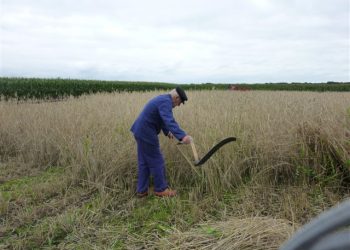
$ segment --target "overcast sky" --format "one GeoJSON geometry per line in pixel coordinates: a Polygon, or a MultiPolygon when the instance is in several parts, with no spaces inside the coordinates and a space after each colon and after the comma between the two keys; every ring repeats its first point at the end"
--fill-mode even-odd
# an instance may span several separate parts
{"type": "Polygon", "coordinates": [[[350,38],[349,25],[350,21],[349,0],[175,0],[31,0],[1,0],[0,35],[1,46],[0,76],[95,79],[106,80],[151,81],[178,83],[200,83],[211,82],[215,83],[260,82],[307,82],[350,81],[350,38]]]}

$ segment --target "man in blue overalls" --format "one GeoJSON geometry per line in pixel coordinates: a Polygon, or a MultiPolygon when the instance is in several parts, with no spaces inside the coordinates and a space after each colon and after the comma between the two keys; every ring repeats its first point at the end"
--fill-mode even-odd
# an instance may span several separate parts
{"type": "Polygon", "coordinates": [[[170,197],[176,195],[176,191],[169,188],[166,180],[165,167],[165,162],[162,154],[160,150],[158,135],[161,131],[171,139],[175,138],[188,145],[191,141],[191,137],[182,130],[174,119],[172,109],[188,100],[186,94],[182,88],[178,87],[168,94],[160,95],[150,100],[145,106],[143,110],[134,123],[131,128],[137,143],[138,165],[138,174],[137,193],[138,197],[143,197],[148,195],[149,181],[150,174],[154,179],[154,195],[162,197],[170,197]]]}

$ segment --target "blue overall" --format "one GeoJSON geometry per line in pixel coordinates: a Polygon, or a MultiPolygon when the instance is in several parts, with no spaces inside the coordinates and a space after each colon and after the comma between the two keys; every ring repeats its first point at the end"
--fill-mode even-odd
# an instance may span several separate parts
{"type": "Polygon", "coordinates": [[[165,162],[160,149],[158,135],[161,129],[166,136],[170,132],[180,141],[186,134],[179,126],[173,117],[172,106],[172,99],[170,94],[164,94],[156,97],[150,100],[145,106],[143,110],[134,123],[131,128],[137,143],[138,165],[138,175],[137,192],[140,193],[147,192],[149,185],[149,178],[151,174],[154,179],[154,191],[159,192],[165,190],[168,186],[165,173],[165,162]]]}

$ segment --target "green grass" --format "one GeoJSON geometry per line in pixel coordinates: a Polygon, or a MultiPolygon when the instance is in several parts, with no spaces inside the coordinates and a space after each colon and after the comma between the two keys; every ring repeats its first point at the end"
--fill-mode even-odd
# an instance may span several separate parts
{"type": "Polygon", "coordinates": [[[26,205],[48,198],[57,194],[61,190],[57,189],[51,189],[50,192],[46,192],[47,190],[46,186],[54,186],[57,181],[60,188],[61,186],[62,179],[60,179],[64,174],[64,169],[57,167],[51,167],[46,170],[39,175],[35,176],[26,177],[26,176],[16,179],[10,180],[0,185],[0,198],[2,201],[3,206],[0,206],[0,214],[4,213],[6,208],[6,204],[13,201],[20,201],[23,197],[26,201],[26,205]]]}
{"type": "Polygon", "coordinates": [[[60,167],[51,167],[49,168],[48,168],[39,175],[35,176],[25,176],[18,179],[16,179],[10,180],[2,184],[0,184],[0,191],[9,192],[9,191],[13,191],[13,192],[26,190],[31,187],[35,186],[36,183],[43,183],[50,182],[56,179],[64,173],[64,168],[60,167]]]}
{"type": "MultiPolygon", "coordinates": [[[[84,202],[71,203],[57,213],[28,221],[19,227],[13,227],[0,241],[0,247],[25,248],[33,249],[40,248],[53,248],[81,249],[92,248],[123,249],[143,246],[147,248],[151,244],[155,244],[161,239],[169,238],[175,233],[197,230],[202,234],[219,240],[225,233],[207,223],[224,220],[229,216],[238,216],[244,213],[253,214],[257,212],[257,208],[265,206],[262,200],[267,204],[274,203],[275,211],[261,210],[257,215],[277,214],[283,211],[282,204],[278,204],[284,193],[283,189],[277,190],[271,189],[271,191],[262,195],[259,188],[255,191],[249,186],[225,192],[219,200],[212,197],[205,197],[201,200],[190,202],[188,192],[181,192],[176,198],[159,198],[152,195],[140,199],[133,196],[101,192],[92,192],[84,202]],[[252,204],[252,210],[246,207],[241,205],[249,200],[252,204]]],[[[32,189],[63,177],[65,172],[61,169],[52,168],[35,177],[25,177],[7,182],[1,185],[1,191],[10,193],[12,198],[21,199],[32,199],[32,189]]],[[[327,206],[329,198],[320,187],[319,189],[311,189],[306,193],[310,206],[303,209],[309,209],[309,213],[316,214],[327,206]]],[[[25,209],[28,214],[35,212],[36,207],[42,203],[39,199],[33,199],[31,205],[25,209]]],[[[76,189],[71,190],[77,197],[83,190],[76,189]]],[[[55,198],[63,201],[65,196],[70,196],[69,192],[63,195],[55,198]]],[[[49,186],[45,186],[49,192],[49,186]]],[[[267,187],[261,187],[262,191],[267,187]]]]}
{"type": "MultiPolygon", "coordinates": [[[[176,198],[159,198],[151,195],[141,199],[133,197],[115,197],[111,194],[92,194],[87,201],[74,206],[67,203],[67,207],[47,216],[28,218],[31,214],[35,214],[42,205],[42,202],[49,202],[51,198],[63,201],[69,193],[53,196],[49,194],[56,181],[66,177],[63,168],[50,168],[39,175],[30,177],[23,177],[3,183],[0,187],[1,192],[9,206],[20,201],[25,201],[25,205],[16,214],[7,214],[9,218],[5,234],[0,241],[0,247],[5,246],[17,248],[31,248],[60,246],[60,244],[69,244],[72,249],[91,244],[98,246],[116,249],[122,249],[129,244],[127,239],[131,234],[132,242],[135,246],[145,244],[144,239],[153,240],[169,236],[175,231],[186,231],[203,219],[198,211],[203,204],[193,203],[188,202],[188,194],[184,193],[176,198]],[[39,199],[36,192],[40,187],[47,196],[39,199]],[[20,224],[16,224],[17,218],[21,220],[20,224]],[[77,243],[72,243],[72,239],[76,239],[77,243]],[[27,219],[23,220],[23,214],[27,219]],[[107,229],[107,233],[102,233],[107,229]]],[[[207,216],[213,218],[217,217],[218,202],[207,216]]],[[[208,229],[206,229],[209,234],[218,234],[208,229]]],[[[52,203],[53,206],[58,205],[58,203],[52,203]]],[[[77,192],[77,188],[71,192],[77,192]]]]}

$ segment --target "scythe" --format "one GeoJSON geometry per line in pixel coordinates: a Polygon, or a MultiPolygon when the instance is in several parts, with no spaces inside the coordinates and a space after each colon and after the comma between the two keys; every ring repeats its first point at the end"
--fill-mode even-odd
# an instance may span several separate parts
{"type": "MultiPolygon", "coordinates": [[[[194,164],[195,166],[199,166],[203,164],[218,150],[223,146],[228,143],[233,141],[237,141],[235,137],[229,137],[224,139],[218,143],[212,148],[200,159],[199,159],[197,151],[194,143],[192,138],[190,145],[192,145],[191,146],[195,161],[194,164]]],[[[181,142],[177,144],[183,144],[181,142]]]]}

